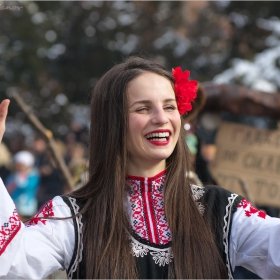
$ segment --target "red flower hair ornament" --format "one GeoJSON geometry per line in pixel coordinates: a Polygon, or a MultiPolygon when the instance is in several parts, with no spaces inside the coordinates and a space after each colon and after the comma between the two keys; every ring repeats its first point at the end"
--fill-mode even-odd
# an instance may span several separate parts
{"type": "Polygon", "coordinates": [[[192,110],[192,106],[191,104],[197,96],[198,84],[199,83],[195,80],[188,80],[188,79],[190,75],[190,71],[187,70],[183,72],[181,67],[176,67],[174,70],[172,67],[172,73],[175,80],[174,86],[177,104],[178,106],[178,110],[181,115],[187,113],[187,110],[188,111],[192,110]]]}

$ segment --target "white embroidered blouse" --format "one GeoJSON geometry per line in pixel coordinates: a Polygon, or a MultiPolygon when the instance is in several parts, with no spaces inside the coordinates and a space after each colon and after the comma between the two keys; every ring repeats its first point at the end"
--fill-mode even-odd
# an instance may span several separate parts
{"type": "MultiPolygon", "coordinates": [[[[77,256],[76,263],[69,269],[75,245],[75,233],[72,219],[60,220],[44,219],[44,217],[68,217],[72,215],[70,209],[61,197],[56,197],[47,203],[39,213],[25,226],[19,219],[14,204],[0,178],[0,278],[19,278],[40,279],[45,278],[53,272],[59,269],[68,269],[70,278],[81,256],[77,256]]],[[[264,278],[280,279],[280,219],[270,217],[254,208],[248,201],[242,200],[239,204],[237,210],[232,217],[232,228],[230,234],[230,244],[226,245],[229,263],[233,269],[237,266],[243,266],[264,278]]],[[[156,176],[156,181],[152,178],[128,177],[130,188],[125,205],[129,215],[134,232],[144,240],[160,245],[167,245],[172,239],[171,233],[164,214],[163,201],[163,182],[166,174],[162,172],[156,176]]],[[[164,251],[144,245],[131,236],[133,253],[136,257],[150,253],[157,264],[162,266],[172,261],[172,252],[168,249],[164,251]]],[[[193,196],[196,201],[200,199],[204,192],[203,188],[192,186],[193,196]]],[[[80,233],[82,226],[81,221],[78,216],[77,221],[80,233]]],[[[197,202],[200,212],[204,211],[203,205],[197,202]]],[[[71,202],[77,211],[79,211],[74,199],[71,202]]],[[[227,228],[226,224],[223,231],[225,235],[227,228]]]]}

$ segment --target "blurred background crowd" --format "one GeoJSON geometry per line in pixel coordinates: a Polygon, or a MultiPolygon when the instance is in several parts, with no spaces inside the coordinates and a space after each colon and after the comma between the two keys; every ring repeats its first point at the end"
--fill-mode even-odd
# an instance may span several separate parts
{"type": "MultiPolygon", "coordinates": [[[[48,146],[46,138],[42,135],[36,134],[33,140],[27,142],[23,134],[16,133],[7,143],[0,144],[0,176],[4,182],[16,205],[22,220],[25,220],[31,217],[49,200],[55,196],[64,194],[68,191],[66,183],[51,151],[48,146]]],[[[76,122],[72,122],[71,129],[64,139],[55,141],[58,153],[68,167],[74,184],[78,187],[88,166],[87,150],[88,142],[88,129],[76,122]]]]}

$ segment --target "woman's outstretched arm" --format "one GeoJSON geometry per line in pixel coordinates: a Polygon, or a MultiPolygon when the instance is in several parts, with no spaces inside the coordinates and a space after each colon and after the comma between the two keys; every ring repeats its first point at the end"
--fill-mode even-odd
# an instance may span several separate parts
{"type": "Polygon", "coordinates": [[[280,256],[279,252],[280,248],[280,218],[272,218],[265,213],[256,209],[247,201],[243,199],[238,206],[237,210],[233,216],[231,235],[230,249],[231,263],[233,268],[236,266],[242,266],[257,274],[259,276],[265,279],[280,279],[280,256]]]}
{"type": "Polygon", "coordinates": [[[39,213],[32,218],[27,224],[23,224],[17,213],[16,208],[3,183],[0,177],[0,272],[0,279],[43,279],[58,269],[63,270],[68,268],[73,254],[75,243],[75,236],[73,222],[72,218],[60,220],[44,218],[47,217],[54,218],[57,217],[67,217],[71,216],[70,208],[66,205],[62,198],[58,196],[46,203],[39,213]]]}
{"type": "MultiPolygon", "coordinates": [[[[45,218],[43,217],[68,217],[72,215],[70,209],[65,203],[61,197],[56,197],[48,202],[35,217],[31,219],[27,225],[23,224],[18,215],[14,203],[9,195],[0,177],[0,278],[9,278],[17,279],[21,278],[28,279],[43,279],[53,272],[58,269],[67,269],[70,263],[73,253],[75,242],[75,235],[72,219],[56,220],[45,218]]],[[[0,143],[2,139],[5,131],[5,123],[10,102],[7,98],[0,103],[0,143]]]]}

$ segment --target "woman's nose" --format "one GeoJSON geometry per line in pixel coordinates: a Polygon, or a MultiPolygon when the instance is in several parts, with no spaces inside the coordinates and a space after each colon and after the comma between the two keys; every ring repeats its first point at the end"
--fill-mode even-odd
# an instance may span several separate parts
{"type": "Polygon", "coordinates": [[[159,109],[155,109],[153,113],[153,117],[152,122],[154,124],[164,124],[168,123],[168,118],[166,113],[163,108],[157,108],[159,109]]]}

